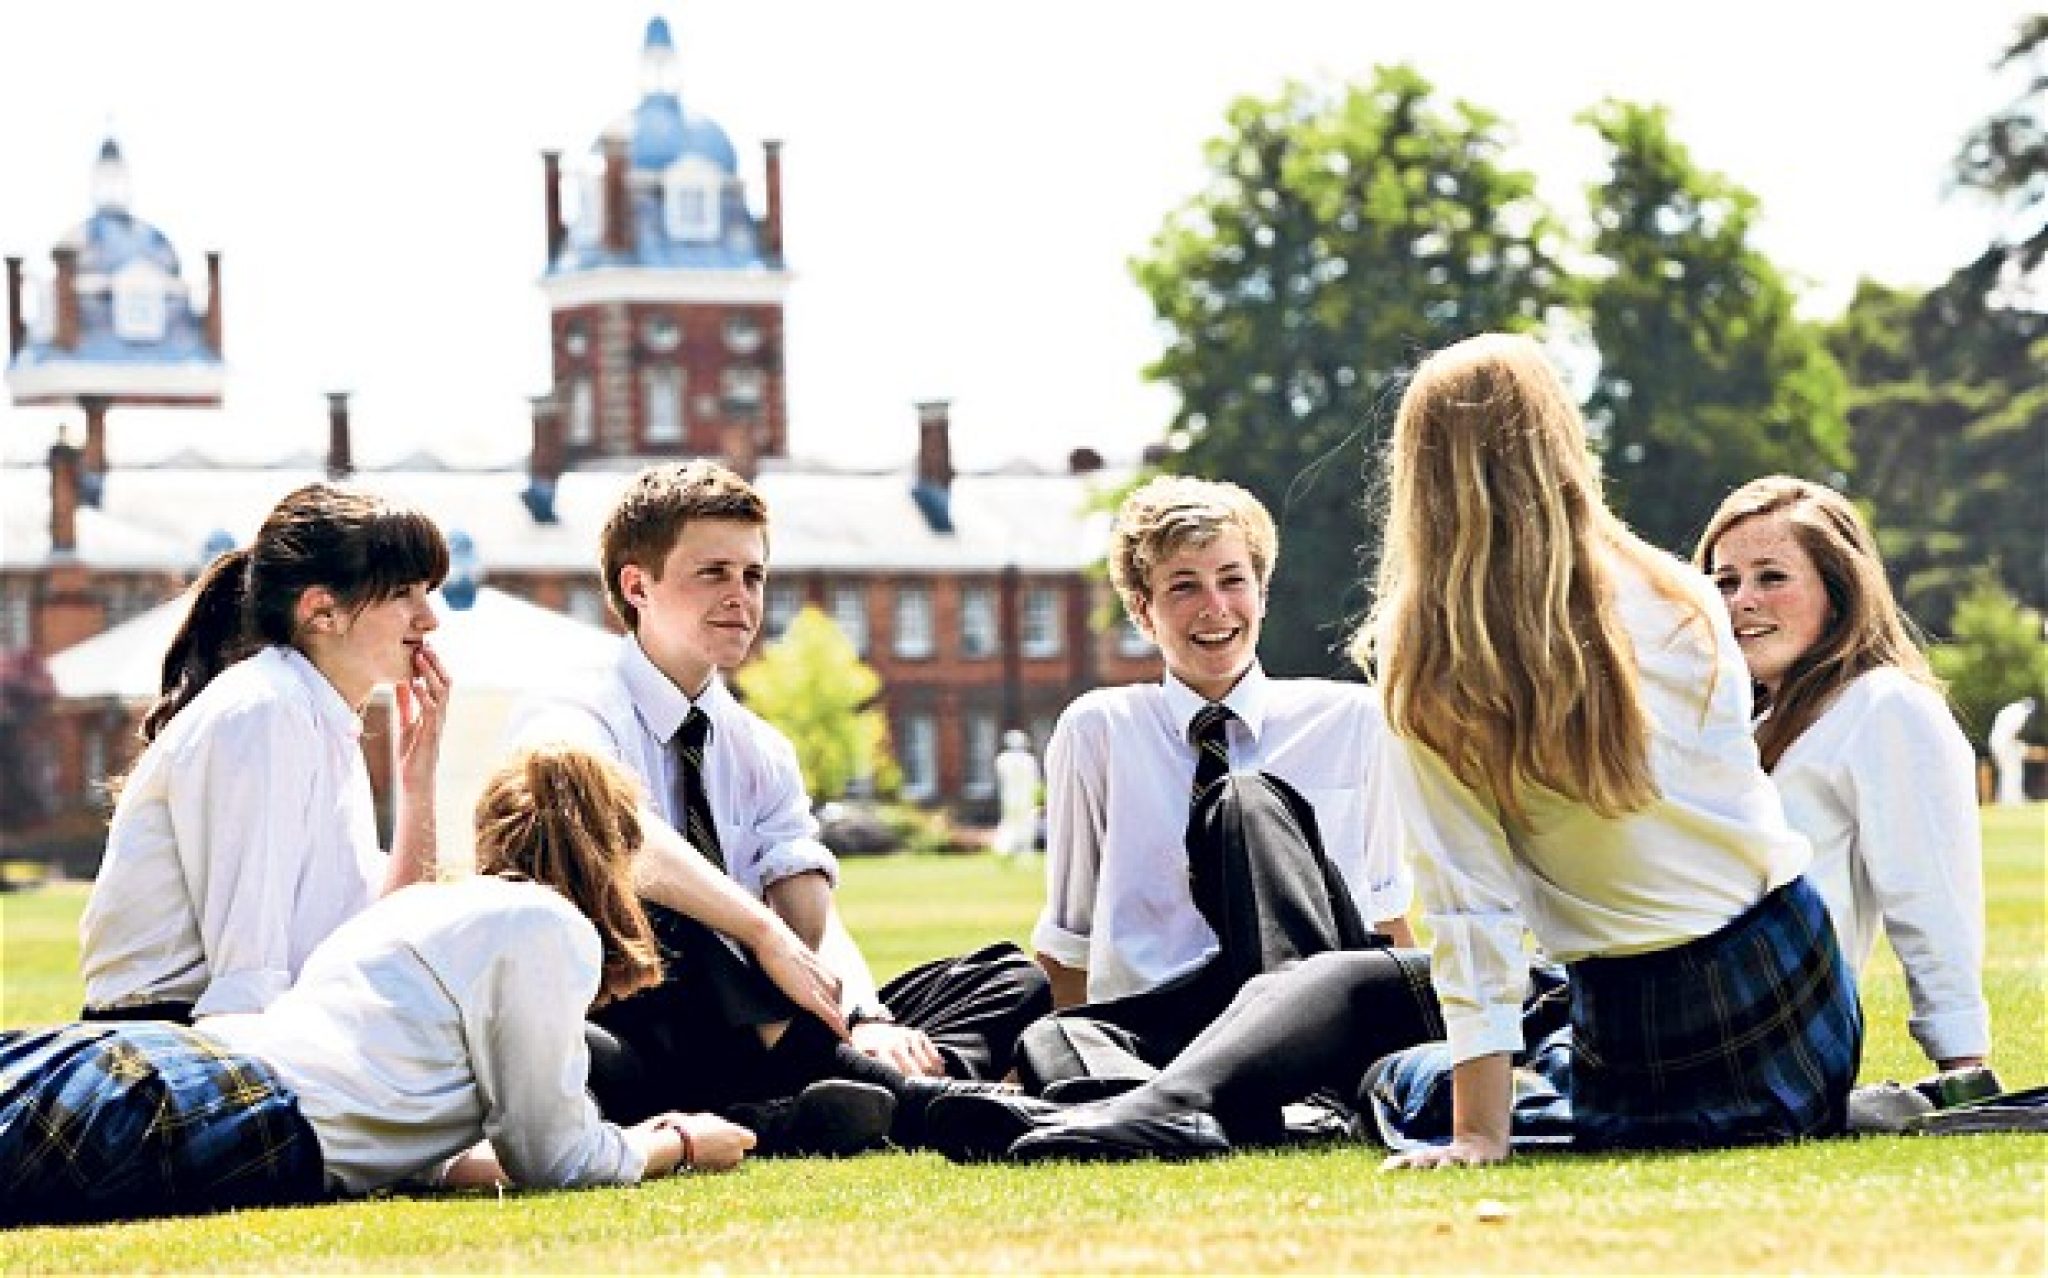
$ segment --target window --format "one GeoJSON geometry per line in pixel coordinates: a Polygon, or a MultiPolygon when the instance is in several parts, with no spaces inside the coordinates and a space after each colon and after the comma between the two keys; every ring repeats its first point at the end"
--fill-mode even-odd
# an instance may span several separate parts
{"type": "Polygon", "coordinates": [[[568,389],[568,411],[564,442],[571,445],[589,445],[595,442],[595,404],[594,389],[590,380],[584,377],[571,379],[568,389]]]}
{"type": "Polygon", "coordinates": [[[569,587],[566,597],[566,614],[573,618],[591,625],[602,627],[607,626],[609,609],[602,588],[594,585],[580,584],[569,587]]]}
{"type": "Polygon", "coordinates": [[[580,358],[587,354],[589,347],[589,339],[587,329],[581,320],[572,320],[565,325],[563,336],[563,350],[569,357],[580,358]]]}
{"type": "Polygon", "coordinates": [[[664,353],[675,351],[681,343],[682,337],[681,328],[674,318],[667,316],[656,316],[648,318],[641,326],[641,341],[649,351],[664,353]]]}
{"type": "Polygon", "coordinates": [[[869,650],[870,639],[865,586],[858,584],[843,583],[834,585],[829,592],[829,606],[832,619],[860,656],[865,657],[869,650]]]}
{"type": "Polygon", "coordinates": [[[964,773],[962,791],[964,798],[985,799],[995,795],[994,757],[998,749],[996,719],[989,714],[972,714],[963,723],[964,773]]]}
{"type": "Polygon", "coordinates": [[[717,240],[719,232],[719,177],[716,170],[685,164],[671,171],[665,180],[664,205],[666,229],[672,238],[694,242],[717,240]]]}
{"type": "Polygon", "coordinates": [[[147,265],[137,264],[120,270],[115,277],[113,291],[113,320],[116,333],[123,340],[133,342],[157,342],[163,339],[166,325],[165,282],[157,271],[147,265]]]}
{"type": "Polygon", "coordinates": [[[933,717],[927,714],[907,714],[901,720],[897,752],[902,781],[902,796],[911,801],[928,801],[937,795],[937,773],[936,726],[933,717]]]}
{"type": "Polygon", "coordinates": [[[116,582],[108,585],[102,597],[104,612],[103,628],[110,629],[145,613],[162,601],[159,592],[144,584],[116,582]]]}
{"type": "Polygon", "coordinates": [[[897,657],[905,659],[925,659],[932,656],[934,649],[932,602],[929,586],[920,585],[903,585],[898,587],[895,600],[894,652],[897,657]]]}
{"type": "Polygon", "coordinates": [[[1058,655],[1062,647],[1062,632],[1060,610],[1060,593],[1057,588],[1049,586],[1032,586],[1024,592],[1021,625],[1021,647],[1023,655],[1030,658],[1044,658],[1058,655]]]}
{"type": "Polygon", "coordinates": [[[1141,658],[1152,654],[1155,650],[1155,644],[1143,634],[1129,616],[1125,615],[1119,623],[1116,643],[1118,655],[1128,658],[1141,658]]]}
{"type": "Polygon", "coordinates": [[[81,740],[80,797],[88,804],[96,808],[101,806],[107,797],[106,781],[108,772],[107,743],[104,735],[97,725],[88,722],[81,724],[81,740]]]}
{"type": "Polygon", "coordinates": [[[722,376],[723,406],[729,416],[745,419],[758,416],[765,396],[765,376],[761,370],[747,366],[727,369],[722,376]]]}
{"type": "Polygon", "coordinates": [[[32,607],[29,589],[25,584],[10,583],[0,589],[0,652],[9,652],[31,647],[32,607]]]}
{"type": "Polygon", "coordinates": [[[684,437],[683,406],[683,374],[679,368],[651,368],[642,371],[642,386],[645,416],[644,440],[648,443],[681,443],[684,437]]]}
{"type": "Polygon", "coordinates": [[[766,588],[764,614],[764,627],[766,638],[771,641],[780,639],[803,606],[802,593],[796,584],[787,582],[771,582],[766,588]]]}
{"type": "Polygon", "coordinates": [[[962,657],[985,658],[995,655],[999,644],[999,630],[995,592],[988,586],[973,585],[962,588],[960,623],[960,646],[962,657]]]}
{"type": "Polygon", "coordinates": [[[762,325],[755,317],[748,315],[731,315],[724,321],[724,340],[728,350],[737,355],[748,355],[759,349],[763,339],[762,325]]]}

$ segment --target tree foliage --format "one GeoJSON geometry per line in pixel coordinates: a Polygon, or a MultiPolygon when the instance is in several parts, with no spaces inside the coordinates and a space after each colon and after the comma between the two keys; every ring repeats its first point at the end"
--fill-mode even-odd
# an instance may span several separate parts
{"type": "Polygon", "coordinates": [[[2010,45],[1996,63],[1996,68],[2014,73],[2019,82],[2013,100],[1969,133],[1953,165],[1958,187],[1980,192],[2006,205],[2013,221],[2014,232],[1993,244],[1979,261],[1967,270],[1982,291],[2009,271],[2023,274],[2036,269],[2048,254],[2048,12],[2024,16],[2010,45]]]}
{"type": "Polygon", "coordinates": [[[1173,425],[1183,446],[1165,462],[1170,469],[1238,481],[1268,504],[1281,528],[1282,546],[1262,652],[1268,668],[1282,674],[1337,673],[1343,628],[1364,608],[1361,580],[1376,534],[1361,499],[1377,490],[1380,460],[1374,428],[1385,422],[1400,379],[1421,353],[1480,330],[1533,328],[1559,296],[1553,223],[1535,200],[1532,176],[1505,163],[1506,135],[1495,116],[1462,102],[1445,104],[1415,70],[1382,68],[1369,85],[1330,89],[1292,83],[1273,98],[1244,97],[1229,107],[1226,132],[1207,147],[1207,188],[1169,219],[1133,270],[1161,322],[1166,349],[1147,372],[1180,394],[1173,425]]]}
{"type": "Polygon", "coordinates": [[[1818,329],[1794,315],[1794,293],[1772,262],[1749,242],[1758,207],[1752,194],[1695,164],[1686,148],[1672,136],[1665,110],[1609,100],[1582,116],[1605,146],[1610,176],[1590,192],[1597,269],[1579,280],[1581,298],[1601,365],[1588,409],[1616,507],[1641,535],[1674,551],[1687,552],[1723,495],[1755,476],[1781,472],[1828,480],[1848,466],[1844,380],[1818,329]]]}
{"type": "Polygon", "coordinates": [[[796,614],[781,638],[767,645],[759,658],[738,671],[735,680],[748,705],[792,740],[811,799],[819,802],[839,797],[856,778],[871,778],[886,789],[895,769],[885,747],[886,719],[875,703],[882,684],[877,673],[860,659],[852,644],[827,615],[808,605],[796,614]]]}
{"type": "Polygon", "coordinates": [[[2048,704],[2048,641],[2044,641],[2042,613],[2019,605],[1988,571],[1980,575],[1956,607],[1953,642],[1935,646],[1930,655],[1937,672],[1948,683],[1950,696],[1971,739],[1981,745],[1998,709],[2025,696],[2033,696],[2039,704],[2048,704]]]}

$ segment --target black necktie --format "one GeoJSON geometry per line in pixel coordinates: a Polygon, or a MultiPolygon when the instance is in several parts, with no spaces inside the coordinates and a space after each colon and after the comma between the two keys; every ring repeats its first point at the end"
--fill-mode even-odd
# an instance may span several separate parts
{"type": "Polygon", "coordinates": [[[1234,717],[1231,710],[1220,703],[1207,703],[1190,721],[1189,736],[1196,753],[1196,765],[1192,782],[1187,842],[1191,896],[1202,916],[1221,937],[1221,868],[1217,861],[1222,851],[1213,839],[1198,837],[1196,818],[1202,795],[1229,772],[1228,722],[1234,717]]]}
{"type": "Polygon", "coordinates": [[[676,795],[682,814],[682,832],[691,844],[712,864],[723,870],[725,865],[703,777],[704,752],[710,733],[710,720],[701,708],[693,707],[671,741],[676,757],[676,795]]]}

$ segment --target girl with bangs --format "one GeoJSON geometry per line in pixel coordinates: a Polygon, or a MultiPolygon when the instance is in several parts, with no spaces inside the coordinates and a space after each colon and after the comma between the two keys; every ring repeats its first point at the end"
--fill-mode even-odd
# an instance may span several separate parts
{"type": "Polygon", "coordinates": [[[1404,396],[1394,431],[1385,550],[1375,608],[1353,651],[1383,687],[1390,724],[1406,746],[1401,784],[1452,1063],[1452,1141],[1392,1159],[1402,1167],[1492,1163],[1508,1155],[1512,1054],[1524,1047],[1519,1021],[1526,931],[1570,971],[1572,1136],[1580,1148],[1723,1146],[1839,1132],[1860,1055],[1862,1021],[1826,907],[1806,878],[1810,847],[1788,824],[1750,732],[1751,682],[1726,614],[1705,577],[1638,539],[1605,506],[1578,412],[1538,346],[1527,338],[1485,334],[1427,358],[1404,396]]]}
{"type": "Polygon", "coordinates": [[[632,864],[641,842],[636,789],[614,764],[575,748],[545,748],[511,760],[488,780],[476,810],[478,874],[454,882],[412,885],[373,904],[318,945],[294,986],[260,1013],[209,1016],[192,1025],[83,1023],[0,1035],[0,1225],[111,1219],[308,1202],[410,1182],[455,1187],[491,1184],[544,1187],[626,1184],[691,1168],[709,1171],[735,1167],[754,1143],[751,1132],[709,1115],[660,1114],[626,1128],[602,1120],[586,1089],[585,1019],[591,1010],[658,982],[661,961],[633,887],[632,864]]]}
{"type": "Polygon", "coordinates": [[[216,558],[192,589],[190,610],[165,655],[160,696],[141,726],[146,748],[121,785],[102,864],[80,924],[87,1019],[184,1021],[221,1013],[261,1011],[289,987],[315,945],[386,892],[435,874],[434,788],[450,679],[426,638],[438,624],[427,597],[448,572],[448,549],[440,531],[423,512],[349,487],[317,482],[290,493],[272,509],[251,544],[216,558]],[[394,835],[388,855],[379,845],[368,774],[360,744],[362,710],[377,686],[395,689],[398,742],[394,835]]]}

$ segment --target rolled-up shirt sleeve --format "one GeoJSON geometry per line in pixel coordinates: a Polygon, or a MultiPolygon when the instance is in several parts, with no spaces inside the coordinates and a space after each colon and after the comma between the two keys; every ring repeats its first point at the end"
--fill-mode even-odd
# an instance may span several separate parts
{"type": "Polygon", "coordinates": [[[760,779],[761,791],[753,833],[757,843],[757,872],[760,891],[790,877],[813,872],[823,874],[836,889],[840,879],[837,857],[818,838],[819,829],[792,745],[778,737],[767,744],[767,764],[760,779]]]}
{"type": "Polygon", "coordinates": [[[1431,933],[1432,974],[1454,1062],[1523,1048],[1521,1009],[1527,983],[1526,927],[1519,906],[1510,846],[1492,801],[1465,788],[1436,754],[1421,743],[1401,741],[1386,751],[1394,792],[1407,819],[1409,843],[1425,921],[1431,933]]]}
{"type": "Polygon", "coordinates": [[[191,738],[168,771],[167,810],[206,958],[209,984],[194,1006],[194,1016],[263,1011],[291,985],[293,976],[291,927],[295,894],[308,856],[320,845],[312,836],[312,821],[336,816],[334,804],[318,804],[321,744],[313,725],[296,717],[281,699],[250,702],[191,738]]]}
{"type": "Polygon", "coordinates": [[[1107,764],[1100,735],[1077,732],[1070,718],[1063,716],[1047,745],[1047,836],[1045,905],[1032,934],[1034,948],[1067,968],[1089,968],[1092,927],[1108,816],[1106,790],[1107,764]]]}
{"type": "Polygon", "coordinates": [[[528,907],[518,921],[519,944],[507,946],[463,1011],[472,1067],[484,1111],[483,1129],[509,1176],[520,1185],[550,1188],[637,1182],[644,1174],[644,1155],[619,1127],[603,1120],[586,1089],[589,1062],[583,1034],[583,1020],[598,986],[601,950],[595,931],[582,919],[567,920],[557,911],[528,907]]]}

